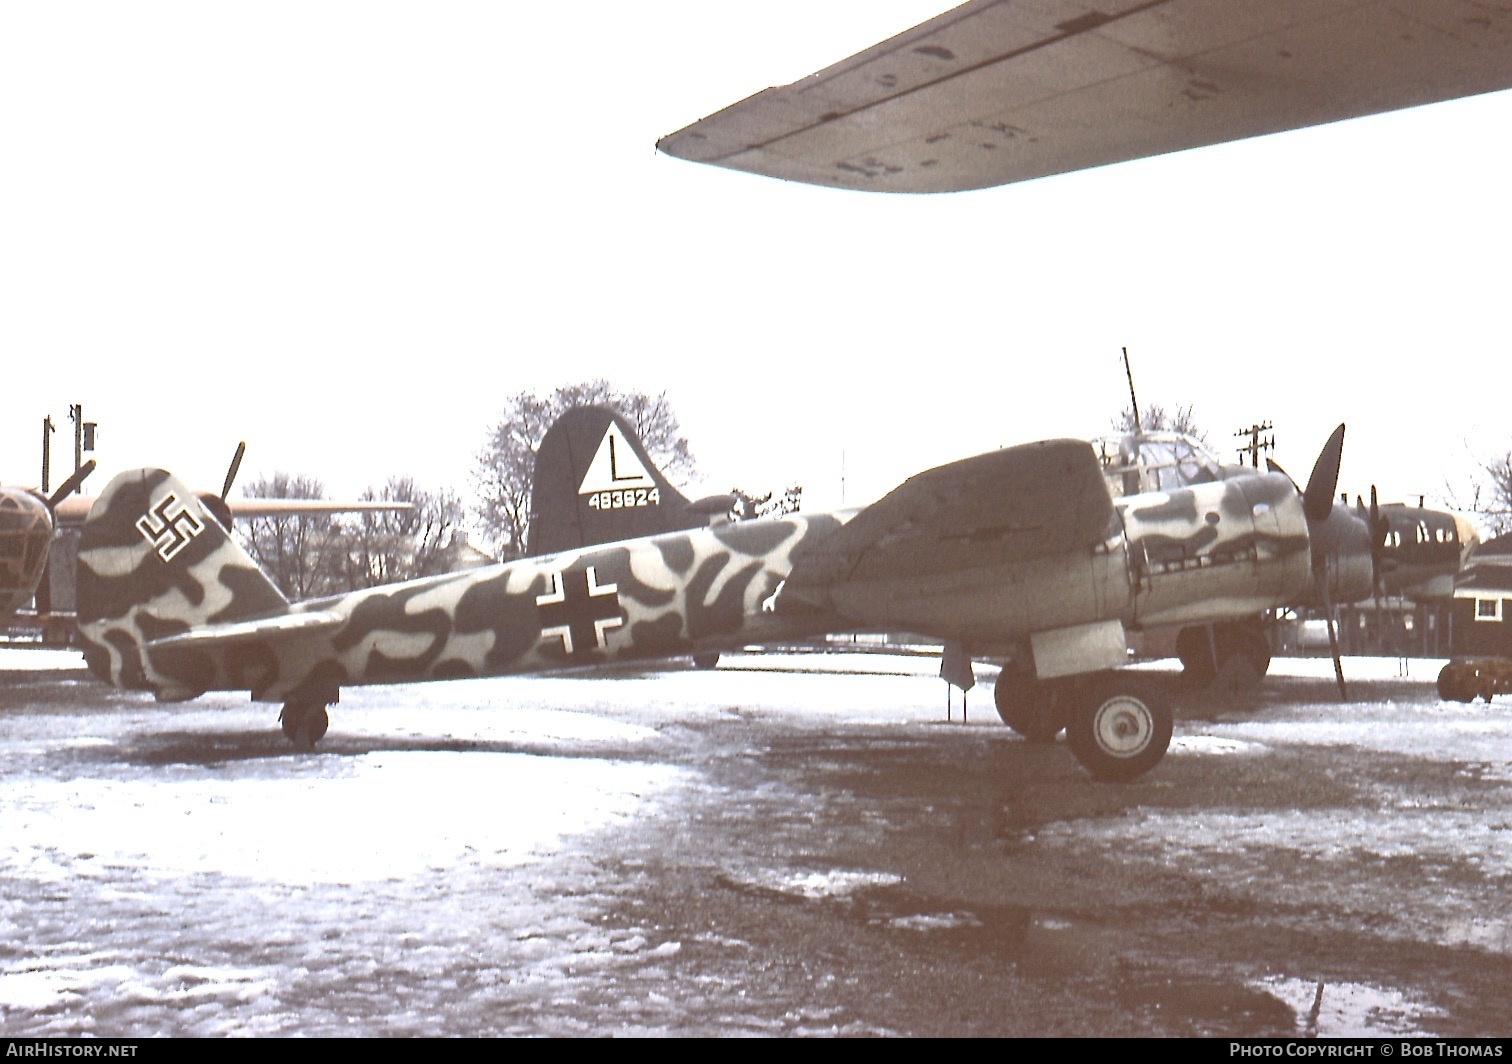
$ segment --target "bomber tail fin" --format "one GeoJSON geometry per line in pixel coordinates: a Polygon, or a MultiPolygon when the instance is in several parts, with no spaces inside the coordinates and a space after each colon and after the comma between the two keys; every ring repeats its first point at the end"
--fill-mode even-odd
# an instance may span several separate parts
{"type": "Polygon", "coordinates": [[[717,496],[692,503],[671,485],[649,457],[635,429],[620,415],[600,406],[574,407],[559,417],[543,438],[535,459],[528,555],[539,556],[627,539],[704,526],[733,507],[734,496],[717,496]]]}
{"type": "Polygon", "coordinates": [[[119,474],[98,498],[82,528],[77,568],[77,622],[87,661],[96,673],[116,686],[153,689],[164,699],[190,698],[208,688],[210,677],[199,674],[210,665],[182,651],[167,651],[149,660],[143,649],[153,642],[207,626],[287,613],[288,601],[184,482],[161,469],[141,469],[119,474]]]}

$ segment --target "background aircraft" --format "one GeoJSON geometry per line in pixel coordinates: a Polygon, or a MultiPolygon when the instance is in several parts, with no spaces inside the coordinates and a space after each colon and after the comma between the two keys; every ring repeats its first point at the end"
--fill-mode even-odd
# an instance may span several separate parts
{"type": "Polygon", "coordinates": [[[10,620],[34,598],[43,578],[58,523],[57,509],[95,469],[95,462],[86,463],[47,497],[31,489],[16,487],[0,487],[0,623],[10,620]]]}
{"type": "Polygon", "coordinates": [[[633,427],[620,416],[600,406],[579,406],[564,412],[545,434],[537,451],[533,473],[527,554],[535,557],[614,541],[702,527],[729,519],[737,500],[734,494],[711,495],[691,502],[670,484],[647,454],[633,427]]]}
{"type": "MultiPolygon", "coordinates": [[[[1341,602],[1369,595],[1371,557],[1365,525],[1333,500],[1344,434],[1341,425],[1323,450],[1303,493],[1285,475],[1255,472],[1173,491],[1111,498],[1097,454],[1085,440],[1052,440],[1006,448],[922,472],[868,507],[827,514],[797,514],[674,530],[291,605],[182,483],[162,470],[136,470],[112,480],[84,527],[79,559],[79,627],[91,668],[113,683],[181,701],[211,690],[249,690],[254,700],[283,701],[282,726],[294,741],[307,745],[323,735],[341,687],[551,670],[621,659],[663,658],[839,631],[888,630],[924,633],[953,648],[954,668],[969,671],[972,656],[992,654],[1013,659],[996,684],[995,699],[1006,720],[1050,708],[1063,713],[1070,748],[1095,777],[1115,780],[1136,777],[1161,760],[1171,735],[1171,712],[1137,675],[1115,668],[1127,660],[1126,630],[1147,624],[1195,623],[1240,617],[1309,596],[1341,602]]],[[[601,436],[578,419],[568,476],[552,476],[547,494],[568,490],[591,512],[605,507],[598,459],[613,429],[647,473],[651,464],[627,424],[613,418],[601,436]]],[[[637,485],[618,508],[659,512],[668,524],[685,525],[687,508],[666,511],[637,485]]],[[[542,514],[557,512],[543,496],[542,514]]]]}
{"type": "MultiPolygon", "coordinates": [[[[1445,600],[1452,597],[1456,576],[1480,542],[1480,535],[1472,523],[1460,514],[1398,502],[1379,505],[1380,519],[1384,522],[1381,547],[1381,592],[1386,595],[1403,596],[1418,602],[1445,600]]],[[[1357,500],[1357,513],[1365,513],[1364,500],[1357,500]]]]}
{"type": "Polygon", "coordinates": [[[902,192],[940,192],[982,188],[1512,87],[1512,10],[1469,0],[1296,0],[1292,3],[1235,5],[1199,0],[1115,0],[1095,6],[1063,0],[1034,3],[973,0],[790,85],[767,89],[662,139],[657,147],[672,156],[789,180],[841,188],[902,192]]]}

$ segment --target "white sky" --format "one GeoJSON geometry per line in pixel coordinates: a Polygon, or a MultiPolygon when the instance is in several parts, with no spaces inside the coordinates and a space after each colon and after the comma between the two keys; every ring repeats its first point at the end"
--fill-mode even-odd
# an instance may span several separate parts
{"type": "Polygon", "coordinates": [[[869,502],[917,470],[1011,442],[1102,433],[1128,400],[1119,349],[1130,348],[1141,404],[1190,405],[1219,448],[1255,419],[1276,422],[1279,460],[1301,481],[1334,423],[1349,423],[1341,487],[1432,499],[1512,444],[1496,403],[1507,392],[1512,92],[979,192],[930,197],[874,196],[785,184],[658,156],[656,139],[759,89],[803,76],[944,10],[947,0],[793,0],[551,4],[275,3],[61,3],[0,5],[0,482],[38,483],[42,416],[54,417],[54,486],[72,466],[71,402],[101,426],[94,494],[119,470],[153,463],[217,490],[237,440],[249,442],[242,480],[278,469],[321,477],[332,494],[353,495],[395,473],[467,494],[475,455],[508,395],[596,377],[671,399],[711,491],[804,484],[806,509],[853,503],[869,502]]]}

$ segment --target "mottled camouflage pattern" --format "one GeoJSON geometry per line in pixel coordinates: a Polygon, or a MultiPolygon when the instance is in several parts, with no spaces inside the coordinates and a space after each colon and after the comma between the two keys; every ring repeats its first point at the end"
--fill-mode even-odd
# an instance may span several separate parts
{"type": "Polygon", "coordinates": [[[1283,475],[1252,475],[1181,490],[1120,499],[1106,538],[1051,557],[975,556],[973,567],[912,581],[873,580],[878,592],[851,595],[851,576],[835,571],[835,595],[782,596],[782,584],[805,549],[825,542],[853,515],[798,515],[675,532],[290,605],[181,483],[163,471],[144,470],[119,476],[106,490],[85,526],[79,556],[79,627],[92,667],[112,682],[178,700],[216,689],[246,689],[258,700],[335,701],[340,687],[560,669],[621,659],[658,658],[832,631],[875,629],[903,618],[930,622],[913,630],[980,648],[1011,645],[1036,632],[1108,619],[1135,626],[1248,617],[1267,607],[1296,602],[1310,582],[1308,528],[1297,491],[1283,475]]]}
{"type": "Polygon", "coordinates": [[[1285,475],[1256,473],[1170,491],[1123,497],[1116,501],[1129,546],[1130,577],[1135,589],[1132,624],[1138,627],[1228,619],[1256,614],[1266,609],[1300,602],[1309,593],[1312,577],[1308,526],[1297,489],[1285,475]]]}
{"type": "Polygon", "coordinates": [[[290,606],[180,482],[161,471],[144,471],[112,481],[85,527],[80,553],[80,628],[92,666],[117,685],[155,690],[162,698],[187,698],[212,689],[248,689],[257,700],[283,700],[298,692],[333,693],[339,686],[481,676],[563,668],[617,659],[672,656],[707,647],[732,647],[754,639],[807,635],[834,625],[833,619],[809,613],[782,617],[771,609],[773,595],[792,564],[792,552],[808,537],[832,532],[841,518],[796,515],[775,521],[731,524],[430,578],[290,606]],[[155,512],[164,531],[150,543],[139,522],[155,512]],[[188,634],[198,626],[261,621],[196,637],[188,634]]]}

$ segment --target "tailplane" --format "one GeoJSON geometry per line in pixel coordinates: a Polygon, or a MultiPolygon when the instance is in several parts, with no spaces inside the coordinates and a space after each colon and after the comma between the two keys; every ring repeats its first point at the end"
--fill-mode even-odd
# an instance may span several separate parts
{"type": "Polygon", "coordinates": [[[189,488],[170,473],[157,469],[140,469],[120,474],[105,488],[83,525],[78,553],[77,620],[87,662],[98,675],[118,686],[153,689],[164,699],[191,698],[210,686],[209,663],[181,650],[154,652],[150,660],[144,650],[149,644],[208,626],[287,613],[289,602],[189,488]]]}
{"type": "Polygon", "coordinates": [[[609,542],[701,527],[728,515],[734,504],[734,496],[722,495],[691,502],[668,482],[647,453],[634,428],[623,417],[604,407],[574,407],[559,417],[543,438],[535,460],[528,552],[530,556],[548,555],[609,542]]]}

